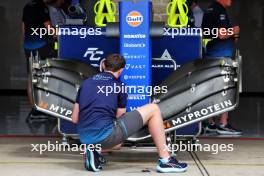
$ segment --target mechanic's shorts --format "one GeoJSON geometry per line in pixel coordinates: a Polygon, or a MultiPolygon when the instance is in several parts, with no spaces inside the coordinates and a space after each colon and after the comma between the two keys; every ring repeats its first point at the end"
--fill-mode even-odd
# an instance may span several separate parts
{"type": "Polygon", "coordinates": [[[126,113],[114,121],[114,125],[113,130],[111,135],[101,142],[97,143],[100,144],[101,144],[102,149],[110,149],[115,146],[122,143],[123,142],[130,136],[137,132],[138,131],[143,127],[143,118],[142,118],[140,113],[136,110],[126,113]]]}

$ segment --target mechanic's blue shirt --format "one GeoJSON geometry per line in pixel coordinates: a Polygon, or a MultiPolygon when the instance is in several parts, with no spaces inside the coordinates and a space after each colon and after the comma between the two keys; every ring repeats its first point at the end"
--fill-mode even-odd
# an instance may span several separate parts
{"type": "Polygon", "coordinates": [[[26,4],[23,10],[23,13],[22,20],[24,24],[25,29],[24,34],[24,49],[29,50],[33,50],[38,49],[45,46],[47,43],[47,35],[41,37],[39,34],[40,33],[40,29],[45,28],[45,27],[44,23],[50,21],[49,13],[48,8],[43,1],[44,0],[32,0],[26,4]],[[33,31],[36,30],[36,32],[33,31]]]}
{"type": "Polygon", "coordinates": [[[114,88],[123,86],[121,82],[114,77],[111,73],[107,72],[103,72],[96,75],[84,81],[84,82],[78,92],[76,101],[79,105],[79,121],[77,126],[80,137],[81,142],[87,144],[95,144],[100,142],[106,138],[112,133],[113,125],[113,121],[116,117],[116,113],[118,108],[126,108],[127,100],[127,94],[123,92],[119,92],[118,90],[114,91],[114,88]],[[108,90],[108,94],[106,94],[106,90],[108,90]],[[111,88],[113,91],[109,92],[111,88]]]}
{"type": "MultiPolygon", "coordinates": [[[[204,14],[202,26],[204,28],[211,28],[209,29],[218,28],[223,28],[227,29],[232,27],[232,25],[226,10],[221,4],[216,1],[214,1],[205,12],[204,14]]],[[[218,38],[215,38],[207,44],[206,51],[205,55],[212,57],[232,57],[234,52],[234,39],[230,38],[222,40],[218,38]]]]}
{"type": "Polygon", "coordinates": [[[27,35],[26,37],[25,35],[24,45],[24,49],[29,50],[33,50],[38,49],[44,47],[47,43],[48,42],[44,39],[40,38],[36,36],[31,36],[27,35]]]}

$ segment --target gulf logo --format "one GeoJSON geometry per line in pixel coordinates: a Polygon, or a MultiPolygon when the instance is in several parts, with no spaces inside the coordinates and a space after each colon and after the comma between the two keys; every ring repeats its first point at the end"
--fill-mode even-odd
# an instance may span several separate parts
{"type": "Polygon", "coordinates": [[[138,27],[143,21],[143,16],[137,11],[131,11],[126,17],[126,21],[130,26],[134,27],[138,27]]]}

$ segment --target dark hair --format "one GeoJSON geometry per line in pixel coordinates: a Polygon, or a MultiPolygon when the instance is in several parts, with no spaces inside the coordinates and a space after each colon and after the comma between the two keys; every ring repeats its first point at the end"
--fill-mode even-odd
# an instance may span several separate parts
{"type": "Polygon", "coordinates": [[[43,0],[44,3],[48,5],[51,5],[57,2],[57,0],[43,0]]]}
{"type": "Polygon", "coordinates": [[[126,63],[126,62],[124,58],[124,57],[119,54],[112,54],[108,56],[107,57],[104,62],[105,68],[106,71],[110,71],[115,72],[125,67],[126,63]]]}

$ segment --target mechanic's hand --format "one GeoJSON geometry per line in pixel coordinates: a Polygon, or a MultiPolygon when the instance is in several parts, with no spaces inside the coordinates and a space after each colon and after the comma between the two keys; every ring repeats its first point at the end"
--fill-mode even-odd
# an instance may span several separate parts
{"type": "Polygon", "coordinates": [[[238,26],[234,26],[233,28],[234,36],[239,35],[240,31],[240,27],[238,26]]]}
{"type": "Polygon", "coordinates": [[[234,35],[233,36],[235,40],[235,42],[238,42],[240,30],[240,27],[238,26],[234,26],[233,29],[234,35]]]}

